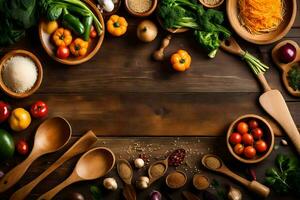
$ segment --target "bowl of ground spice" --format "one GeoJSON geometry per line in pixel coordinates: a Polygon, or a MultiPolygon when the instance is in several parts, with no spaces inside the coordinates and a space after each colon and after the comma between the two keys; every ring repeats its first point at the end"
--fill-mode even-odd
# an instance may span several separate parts
{"type": "Polygon", "coordinates": [[[157,0],[125,0],[125,6],[127,11],[132,15],[138,17],[144,17],[148,16],[152,14],[156,8],[157,4],[157,0]]]}
{"type": "Polygon", "coordinates": [[[29,96],[33,94],[40,86],[42,81],[43,75],[43,71],[42,66],[38,58],[32,53],[25,50],[15,50],[7,53],[0,61],[0,73],[1,71],[0,80],[0,88],[8,95],[14,98],[24,98],[29,96]]]}
{"type": "Polygon", "coordinates": [[[185,173],[181,171],[177,170],[172,172],[166,177],[166,184],[169,188],[174,189],[178,189],[184,186],[187,180],[187,177],[185,173]]]}

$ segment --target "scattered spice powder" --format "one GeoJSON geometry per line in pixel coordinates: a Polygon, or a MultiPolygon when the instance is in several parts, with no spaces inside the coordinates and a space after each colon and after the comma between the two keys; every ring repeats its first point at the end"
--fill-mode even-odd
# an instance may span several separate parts
{"type": "Polygon", "coordinates": [[[205,164],[210,168],[213,169],[217,169],[221,167],[221,163],[220,160],[219,160],[216,158],[212,156],[209,156],[211,157],[207,157],[205,160],[205,164]]]}
{"type": "Polygon", "coordinates": [[[151,9],[153,2],[152,0],[128,0],[128,6],[134,11],[138,13],[143,13],[151,9]]]}
{"type": "Polygon", "coordinates": [[[183,186],[186,182],[186,176],[182,173],[184,172],[176,171],[171,173],[167,176],[166,181],[166,182],[168,186],[169,187],[173,189],[177,189],[183,186]]]}
{"type": "Polygon", "coordinates": [[[151,176],[154,177],[158,177],[163,175],[165,170],[165,165],[164,165],[160,163],[157,163],[159,164],[155,164],[154,167],[153,165],[150,171],[151,176]]]}

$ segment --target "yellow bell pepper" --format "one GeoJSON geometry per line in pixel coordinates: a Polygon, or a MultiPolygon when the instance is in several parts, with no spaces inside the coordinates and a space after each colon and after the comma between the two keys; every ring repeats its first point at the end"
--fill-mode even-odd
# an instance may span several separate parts
{"type": "Polygon", "coordinates": [[[126,33],[128,24],[124,17],[121,17],[117,15],[112,15],[107,22],[107,30],[111,35],[116,36],[120,36],[126,33]]]}
{"type": "Polygon", "coordinates": [[[54,33],[53,36],[53,40],[56,46],[68,46],[72,41],[72,35],[70,30],[62,28],[58,28],[54,33]]]}
{"type": "Polygon", "coordinates": [[[83,39],[78,38],[76,39],[71,43],[70,48],[71,53],[75,56],[84,56],[87,52],[88,46],[88,42],[83,40],[83,39]]]}
{"type": "Polygon", "coordinates": [[[191,60],[191,56],[184,50],[179,50],[171,56],[171,63],[174,70],[179,71],[184,71],[190,68],[191,60]]]}
{"type": "Polygon", "coordinates": [[[11,129],[18,132],[24,130],[30,125],[31,121],[31,117],[29,113],[29,112],[22,108],[17,108],[13,110],[9,119],[9,122],[11,129]]]}

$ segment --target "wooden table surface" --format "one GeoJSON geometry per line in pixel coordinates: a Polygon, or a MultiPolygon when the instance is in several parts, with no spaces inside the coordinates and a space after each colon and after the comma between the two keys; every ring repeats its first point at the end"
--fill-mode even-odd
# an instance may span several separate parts
{"type": "MultiPolygon", "coordinates": [[[[229,124],[240,115],[251,113],[261,115],[270,121],[276,133],[281,134],[282,130],[262,109],[258,103],[258,98],[262,91],[255,77],[245,63],[239,59],[220,50],[215,59],[209,59],[204,51],[191,38],[191,33],[178,34],[174,36],[169,47],[166,51],[167,58],[178,49],[187,49],[192,57],[192,64],[191,69],[184,73],[176,73],[171,70],[168,60],[161,62],[156,62],[151,59],[152,52],[157,49],[163,36],[168,34],[159,28],[159,36],[154,42],[147,44],[139,42],[135,34],[137,24],[140,20],[126,15],[129,23],[129,29],[125,36],[118,38],[114,38],[107,34],[100,50],[95,57],[85,64],[68,67],[51,60],[42,48],[38,38],[37,28],[32,29],[27,37],[17,44],[4,49],[4,52],[14,49],[23,48],[34,52],[42,62],[44,71],[43,83],[37,93],[24,100],[12,100],[1,93],[1,98],[9,102],[15,107],[19,106],[26,107],[35,101],[40,99],[48,103],[50,110],[49,117],[62,116],[69,120],[73,129],[73,135],[70,144],[59,152],[44,156],[33,163],[26,174],[17,185],[5,193],[0,195],[0,199],[8,199],[11,194],[37,176],[59,157],[77,139],[88,130],[93,130],[99,138],[97,146],[105,146],[111,148],[118,158],[125,158],[131,160],[137,157],[141,152],[133,150],[133,146],[141,146],[144,153],[151,156],[151,161],[166,156],[167,152],[178,147],[182,147],[188,150],[188,162],[181,169],[186,170],[191,177],[194,173],[200,170],[212,179],[239,187],[234,181],[209,172],[200,166],[201,155],[208,152],[215,152],[223,158],[228,166],[243,176],[245,167],[233,159],[227,151],[224,136],[229,124]]],[[[283,86],[281,79],[281,73],[271,60],[270,51],[275,44],[263,46],[254,45],[246,42],[235,35],[241,46],[258,57],[271,67],[265,75],[271,87],[279,89],[282,93],[286,101],[297,126],[300,127],[300,100],[289,95],[283,86]]],[[[76,157],[62,166],[48,177],[34,190],[28,199],[33,199],[55,186],[70,174],[78,158],[76,157]]],[[[275,156],[279,153],[294,153],[292,146],[284,147],[279,144],[281,137],[277,137],[276,142],[277,149],[273,151],[270,157],[261,163],[253,166],[257,171],[259,181],[263,181],[265,169],[273,165],[275,156]]],[[[87,200],[92,198],[88,188],[95,183],[100,183],[103,179],[79,183],[70,186],[57,195],[56,199],[63,199],[68,196],[70,192],[78,191],[84,194],[87,200]]],[[[160,189],[165,199],[182,199],[179,191],[170,191],[166,189],[162,180],[147,190],[138,192],[138,199],[146,199],[147,194],[154,188],[160,189]]],[[[294,40],[300,44],[300,7],[294,26],[285,38],[294,40]]],[[[35,129],[41,121],[36,119],[27,131],[20,133],[13,133],[15,140],[19,138],[27,138],[32,143],[35,129]]],[[[0,163],[0,169],[6,172],[25,158],[17,155],[13,159],[0,163]]],[[[122,199],[120,189],[113,193],[104,193],[104,199],[122,199]]],[[[245,199],[258,199],[241,187],[245,199]]],[[[273,194],[267,199],[294,199],[291,197],[279,197],[273,194]]],[[[119,183],[119,188],[124,188],[114,170],[109,174],[117,178],[119,183]]],[[[195,191],[188,183],[184,189],[195,191]]],[[[136,171],[136,175],[143,174],[145,170],[136,171]]]]}

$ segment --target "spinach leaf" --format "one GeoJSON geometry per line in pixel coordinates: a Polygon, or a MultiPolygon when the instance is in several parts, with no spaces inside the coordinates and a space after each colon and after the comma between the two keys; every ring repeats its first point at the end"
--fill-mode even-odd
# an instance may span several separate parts
{"type": "Polygon", "coordinates": [[[46,14],[47,20],[52,21],[56,20],[61,16],[63,9],[63,7],[57,4],[52,4],[54,5],[50,5],[47,11],[47,16],[46,14]]]}

